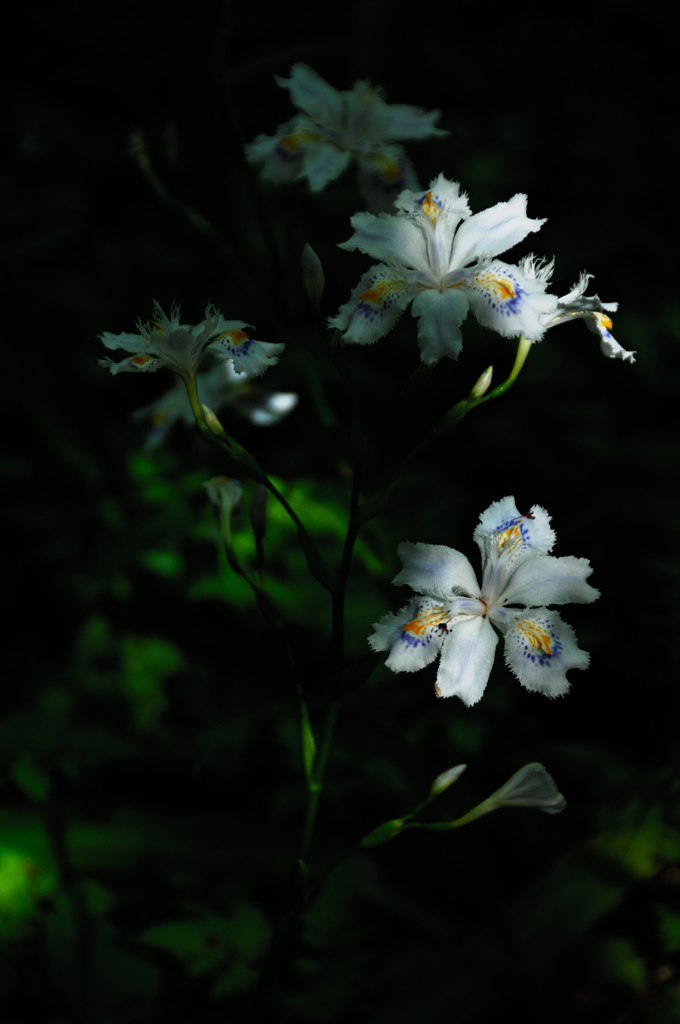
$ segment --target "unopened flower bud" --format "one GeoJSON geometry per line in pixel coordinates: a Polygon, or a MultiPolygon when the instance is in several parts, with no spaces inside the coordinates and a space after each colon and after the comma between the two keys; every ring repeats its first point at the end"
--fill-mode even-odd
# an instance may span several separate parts
{"type": "Polygon", "coordinates": [[[461,764],[441,774],[433,781],[430,793],[430,799],[434,798],[442,793],[460,777],[467,767],[467,764],[461,764]]]}
{"type": "Polygon", "coordinates": [[[480,376],[470,393],[469,400],[473,400],[482,397],[486,392],[491,384],[493,373],[493,366],[489,366],[480,376]]]}
{"type": "Polygon", "coordinates": [[[313,309],[318,315],[320,310],[320,303],[325,287],[325,279],[320,259],[310,245],[306,243],[302,250],[301,265],[303,287],[313,309]]]}
{"type": "Polygon", "coordinates": [[[222,476],[213,478],[202,485],[206,488],[209,498],[222,514],[228,517],[236,511],[241,501],[243,490],[242,486],[238,481],[222,476]]]}
{"type": "Polygon", "coordinates": [[[384,823],[373,830],[361,840],[361,846],[368,847],[379,845],[389,841],[395,837],[403,829],[404,823],[404,819],[395,819],[384,823]]]}
{"type": "Polygon", "coordinates": [[[201,407],[204,421],[208,426],[217,436],[224,437],[228,437],[221,423],[216,415],[206,404],[202,403],[201,407]]]}
{"type": "Polygon", "coordinates": [[[526,765],[517,772],[495,793],[485,801],[490,810],[503,806],[518,807],[529,807],[541,810],[549,814],[560,813],[566,806],[566,799],[558,790],[553,778],[541,763],[531,763],[526,765]]]}

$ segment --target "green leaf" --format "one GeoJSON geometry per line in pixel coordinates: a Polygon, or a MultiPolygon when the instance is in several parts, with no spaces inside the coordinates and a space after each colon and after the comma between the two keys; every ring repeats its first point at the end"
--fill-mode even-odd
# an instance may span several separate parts
{"type": "Polygon", "coordinates": [[[311,782],[313,775],[313,770],[316,753],[316,745],[305,701],[301,701],[301,740],[303,761],[307,780],[311,782]]]}

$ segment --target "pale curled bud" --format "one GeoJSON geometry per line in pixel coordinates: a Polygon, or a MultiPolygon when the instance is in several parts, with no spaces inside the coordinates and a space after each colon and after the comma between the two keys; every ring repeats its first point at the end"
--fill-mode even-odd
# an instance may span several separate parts
{"type": "Polygon", "coordinates": [[[206,404],[202,403],[201,406],[204,421],[207,425],[217,436],[226,438],[228,437],[221,423],[216,415],[206,404]]]}
{"type": "Polygon", "coordinates": [[[212,503],[217,507],[220,512],[228,517],[236,511],[241,501],[243,490],[242,486],[238,481],[222,476],[215,477],[203,484],[212,503]]]}
{"type": "Polygon", "coordinates": [[[302,280],[303,288],[315,313],[319,313],[321,299],[325,286],[325,279],[320,259],[310,245],[306,243],[303,248],[301,260],[302,280]]]}
{"type": "Polygon", "coordinates": [[[497,791],[485,803],[489,810],[504,806],[513,807],[529,807],[541,810],[549,814],[560,813],[566,806],[566,799],[558,790],[553,778],[541,763],[531,763],[526,765],[517,772],[497,791]]]}
{"type": "Polygon", "coordinates": [[[480,376],[471,391],[468,400],[474,400],[483,396],[488,389],[491,383],[493,375],[493,366],[489,366],[480,376]]]}
{"type": "Polygon", "coordinates": [[[429,800],[441,794],[451,785],[458,780],[467,767],[467,764],[461,764],[441,774],[432,782],[429,800]]]}

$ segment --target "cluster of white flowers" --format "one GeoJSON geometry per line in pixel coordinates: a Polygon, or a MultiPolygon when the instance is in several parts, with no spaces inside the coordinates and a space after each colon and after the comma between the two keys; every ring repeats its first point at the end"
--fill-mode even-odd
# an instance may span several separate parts
{"type": "Polygon", "coordinates": [[[350,219],[355,232],[340,248],[360,251],[380,261],[363,275],[348,301],[328,324],[344,332],[345,342],[369,345],[385,335],[410,303],[413,316],[418,318],[418,341],[423,362],[434,363],[444,356],[457,359],[463,345],[460,327],[470,308],[479,322],[506,337],[524,336],[531,341],[539,341],[548,328],[571,318],[584,317],[600,336],[604,354],[633,361],[633,353],[625,351],[611,336],[609,313],[617,308],[617,303],[606,303],[584,294],[590,275],[584,274],[572,291],[560,299],[546,292],[553,266],[527,255],[519,264],[507,264],[496,257],[540,229],[546,220],[526,217],[527,195],[520,194],[479,213],[471,214],[467,198],[458,185],[440,174],[425,192],[403,191],[396,200],[397,215],[357,213],[350,219]]]}
{"type": "MultiPolygon", "coordinates": [[[[370,344],[385,336],[408,305],[418,321],[417,337],[423,362],[435,363],[445,355],[456,360],[462,348],[461,324],[471,309],[478,322],[502,335],[538,343],[548,329],[572,319],[585,319],[608,357],[634,362],[634,355],[614,340],[610,315],[618,306],[585,294],[590,276],[585,271],[569,293],[559,298],[547,291],[554,264],[529,255],[512,264],[497,258],[541,228],[546,221],[527,217],[527,197],[522,193],[473,215],[459,185],[440,174],[421,192],[400,141],[447,134],[434,125],[439,113],[405,105],[388,105],[376,88],[359,80],[349,92],[338,92],[305,64],[295,64],[288,79],[277,79],[300,112],[270,136],[260,135],[245,149],[248,159],[261,165],[264,177],[276,182],[305,180],[316,193],[357,160],[363,194],[375,209],[393,204],[397,214],[358,212],[350,220],[355,233],[340,248],[359,251],[377,260],[328,324],[342,332],[347,343],[370,344]]],[[[480,699],[490,674],[499,632],[504,638],[506,664],[526,688],[554,697],[568,691],[567,670],[587,668],[589,656],[578,647],[572,630],[549,605],[596,600],[598,592],[585,581],[592,569],[584,558],[550,556],[555,538],[547,513],[537,505],[522,516],[510,496],[486,509],[474,534],[482,556],[481,585],[465,555],[442,545],[404,542],[397,549],[404,566],[393,582],[410,585],[416,594],[400,611],[380,619],[369,641],[374,650],[390,652],[385,664],[396,672],[420,670],[440,656],[436,687],[438,697],[457,696],[470,706],[480,699]]],[[[181,324],[178,304],[167,316],[156,302],[152,324],[137,322],[137,333],[101,334],[105,347],[131,353],[121,361],[99,360],[112,373],[154,371],[165,365],[180,378],[173,389],[137,414],[152,418],[151,443],[157,443],[176,419],[201,416],[197,388],[210,409],[231,403],[260,425],[278,422],[297,403],[297,395],[255,389],[249,380],[276,363],[285,346],[254,340],[243,321],[227,320],[211,305],[198,325],[181,324]],[[199,368],[210,354],[219,364],[199,374],[199,368]]],[[[316,308],[323,289],[323,271],[307,253],[307,289],[316,308]]]]}

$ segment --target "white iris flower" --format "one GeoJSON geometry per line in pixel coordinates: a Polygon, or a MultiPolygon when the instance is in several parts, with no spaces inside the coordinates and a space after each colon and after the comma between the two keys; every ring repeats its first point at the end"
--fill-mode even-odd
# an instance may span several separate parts
{"type": "Polygon", "coordinates": [[[418,318],[418,341],[423,362],[434,363],[444,356],[457,359],[463,345],[460,326],[471,308],[478,322],[506,337],[524,336],[528,341],[539,342],[548,328],[573,318],[585,318],[589,327],[600,336],[602,350],[606,356],[634,361],[632,352],[627,352],[612,338],[610,312],[618,308],[616,303],[602,303],[598,296],[584,296],[590,275],[584,273],[571,292],[559,299],[546,291],[554,265],[530,255],[511,265],[495,258],[541,228],[545,220],[526,217],[527,196],[521,194],[474,215],[470,213],[467,196],[459,192],[459,185],[439,175],[423,193],[406,190],[396,199],[397,215],[358,213],[351,218],[354,234],[341,248],[361,251],[381,261],[364,274],[348,301],[328,323],[343,332],[345,342],[369,345],[385,335],[410,303],[412,315],[418,318]]]}
{"type": "Polygon", "coordinates": [[[356,82],[351,91],[339,92],[307,65],[299,63],[292,67],[290,79],[276,78],[277,83],[290,91],[291,100],[302,112],[278,128],[274,136],[260,135],[245,148],[249,161],[262,164],[264,177],[275,182],[287,182],[306,178],[312,191],[320,191],[346,170],[353,158],[358,161],[362,194],[374,208],[388,208],[394,198],[406,187],[418,187],[413,168],[398,140],[419,139],[449,133],[434,126],[440,111],[426,112],[415,106],[385,103],[378,90],[365,81],[356,82]]]}
{"type": "Polygon", "coordinates": [[[546,329],[542,317],[556,315],[558,298],[546,293],[547,274],[526,275],[520,266],[508,264],[494,258],[542,227],[544,220],[526,217],[527,196],[521,194],[471,216],[467,196],[460,193],[458,184],[439,175],[425,192],[404,191],[395,202],[398,215],[357,213],[350,219],[356,233],[339,247],[349,250],[357,249],[382,261],[366,273],[330,325],[345,332],[345,342],[371,344],[387,333],[410,302],[413,316],[418,317],[418,341],[423,362],[432,363],[445,356],[457,359],[462,347],[461,324],[471,307],[479,322],[508,337],[523,335],[532,342],[541,339],[546,329]]]}
{"type": "Polygon", "coordinates": [[[116,335],[106,331],[99,336],[108,350],[123,349],[134,354],[128,358],[115,363],[110,357],[98,361],[114,375],[120,372],[154,372],[164,365],[185,380],[195,376],[197,369],[210,354],[220,360],[231,360],[236,371],[245,373],[249,376],[258,376],[277,361],[285,346],[281,344],[269,344],[254,339],[243,329],[250,326],[241,321],[224,321],[220,312],[210,305],[206,309],[203,321],[195,326],[180,324],[179,304],[173,304],[169,318],[165,314],[158,303],[154,301],[154,320],[152,324],[137,322],[138,334],[124,333],[116,335]]]}
{"type": "Polygon", "coordinates": [[[375,633],[368,639],[373,650],[390,652],[385,664],[394,671],[417,671],[441,656],[435,689],[439,697],[458,696],[469,706],[480,700],[492,669],[499,631],[505,638],[505,663],[527,689],[555,697],[568,692],[567,670],[587,668],[590,655],[578,648],[573,631],[548,604],[591,603],[600,593],[585,581],[592,571],[588,560],[572,556],[554,557],[548,554],[556,541],[547,512],[535,505],[525,517],[519,513],[512,496],[493,503],[483,514],[473,536],[481,551],[483,573],[481,587],[466,556],[447,546],[405,542],[397,549],[404,566],[392,582],[410,585],[417,595],[397,613],[389,613],[374,625],[375,633]]]}

